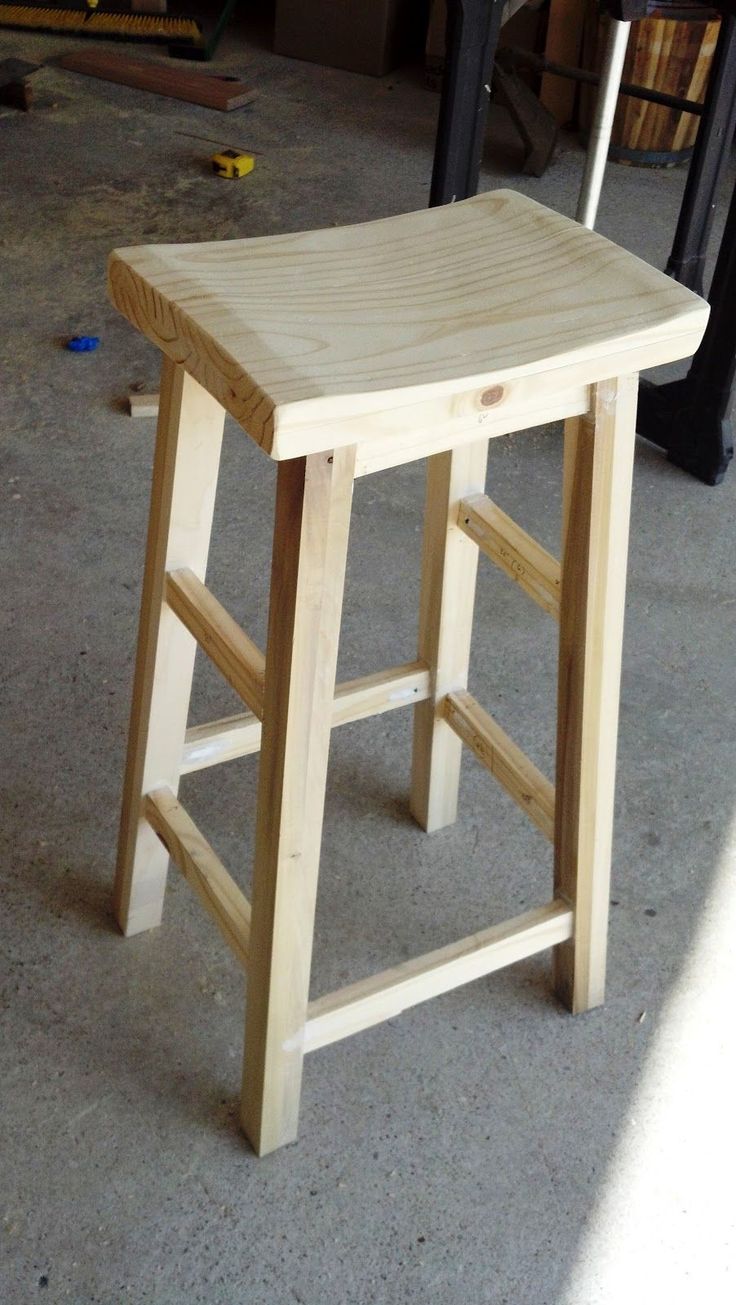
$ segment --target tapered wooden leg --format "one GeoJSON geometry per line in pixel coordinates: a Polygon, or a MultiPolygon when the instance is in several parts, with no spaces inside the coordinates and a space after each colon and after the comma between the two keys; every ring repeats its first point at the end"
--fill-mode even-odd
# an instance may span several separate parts
{"type": "Polygon", "coordinates": [[[604,998],[618,712],[637,387],[637,377],[627,376],[592,386],[590,414],[567,423],[564,483],[564,527],[561,600],[556,783],[555,896],[569,901],[574,909],[574,937],[555,949],[555,981],[559,996],[575,1014],[601,1004],[604,998]]]}
{"type": "Polygon", "coordinates": [[[467,688],[467,683],[479,548],[457,525],[458,502],[467,495],[484,491],[488,445],[488,439],[428,458],[426,506],[420,604],[418,656],[429,665],[432,678],[433,695],[415,708],[410,810],[420,825],[430,833],[454,822],[457,812],[462,742],[440,714],[439,705],[448,692],[467,688]]]}
{"type": "Polygon", "coordinates": [[[350,448],[279,463],[266,666],[264,717],[260,765],[247,999],[242,1111],[243,1128],[258,1155],[296,1139],[324,801],[356,449],[350,448]]]}
{"type": "Polygon", "coordinates": [[[164,359],[139,634],[115,884],[115,910],[120,926],[127,936],[160,924],[169,855],[141,814],[141,796],[162,784],[177,793],[196,647],[194,639],[163,602],[165,573],[169,568],[188,567],[203,580],[209,546],[225,411],[198,383],[168,359],[164,359]]]}

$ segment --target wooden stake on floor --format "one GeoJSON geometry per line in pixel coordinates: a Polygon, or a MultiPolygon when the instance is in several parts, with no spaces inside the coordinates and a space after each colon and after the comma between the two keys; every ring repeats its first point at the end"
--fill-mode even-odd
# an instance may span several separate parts
{"type": "Polygon", "coordinates": [[[352,447],[279,463],[278,474],[255,851],[242,1104],[242,1127],[260,1156],[296,1138],[297,1130],[323,812],[356,449],[352,447]]]}
{"type": "Polygon", "coordinates": [[[591,388],[591,410],[587,418],[571,420],[567,426],[563,498],[564,522],[560,632],[556,790],[555,895],[574,906],[574,937],[555,949],[555,980],[559,996],[575,1014],[601,1004],[604,998],[618,711],[637,391],[637,376],[627,376],[599,383],[591,388]]]}
{"type": "Polygon", "coordinates": [[[446,693],[467,688],[467,681],[479,547],[457,524],[459,501],[485,489],[488,439],[433,456],[427,460],[427,489],[420,603],[418,657],[429,665],[432,682],[432,696],[415,709],[411,796],[411,811],[418,823],[430,833],[452,823],[456,820],[462,743],[443,716],[442,705],[446,693]]]}
{"type": "Polygon", "coordinates": [[[186,566],[203,580],[209,547],[225,411],[193,378],[164,357],[139,634],[115,884],[115,913],[126,936],[160,924],[169,856],[142,814],[142,797],[153,788],[165,786],[176,796],[187,720],[196,645],[193,637],[164,602],[166,569],[186,566]]]}

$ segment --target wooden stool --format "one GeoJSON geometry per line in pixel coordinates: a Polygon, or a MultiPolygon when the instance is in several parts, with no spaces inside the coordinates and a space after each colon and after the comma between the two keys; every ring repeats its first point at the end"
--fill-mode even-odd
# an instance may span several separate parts
{"type": "Polygon", "coordinates": [[[513,192],[495,191],[467,201],[357,226],[239,241],[126,249],[110,258],[112,302],[165,354],[116,888],[117,916],[126,935],[160,924],[169,855],[193,886],[248,975],[242,1122],[253,1147],[262,1154],[296,1138],[303,1054],[392,1017],[417,1002],[553,946],[558,993],[574,1013],[603,1001],[616,741],[630,494],[638,369],[691,355],[701,340],[709,308],[699,297],[597,235],[513,192]],[[420,826],[435,831],[456,817],[461,747],[465,742],[555,845],[554,898],[535,910],[311,1002],[308,995],[327,761],[332,726],[405,705],[416,705],[411,807],[420,826]],[[414,662],[334,687],[353,478],[429,456],[418,657],[414,662]],[[556,790],[466,691],[478,550],[490,557],[561,625],[556,790]],[[203,584],[226,410],[278,465],[268,638],[265,657],[203,584]],[[566,418],[562,566],[484,495],[488,438],[566,418]],[[176,798],[180,775],[261,749],[252,908],[176,798]],[[206,652],[249,708],[243,715],[186,730],[196,643],[206,652]]]}

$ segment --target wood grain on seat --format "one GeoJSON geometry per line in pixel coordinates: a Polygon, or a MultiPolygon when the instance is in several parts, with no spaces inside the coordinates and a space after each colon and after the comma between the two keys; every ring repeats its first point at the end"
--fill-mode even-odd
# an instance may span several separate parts
{"type": "Polygon", "coordinates": [[[369,445],[373,434],[384,443],[422,422],[422,406],[429,402],[444,423],[483,420],[484,411],[524,395],[526,401],[551,392],[550,373],[554,372],[560,392],[692,354],[700,342],[708,316],[707,303],[668,277],[598,235],[512,191],[498,190],[459,203],[358,225],[270,237],[210,243],[148,246],[118,250],[111,257],[108,280],[113,304],[160,349],[194,376],[271,456],[282,459],[355,442],[369,445]],[[401,422],[380,425],[387,412],[401,415],[401,422]]]}

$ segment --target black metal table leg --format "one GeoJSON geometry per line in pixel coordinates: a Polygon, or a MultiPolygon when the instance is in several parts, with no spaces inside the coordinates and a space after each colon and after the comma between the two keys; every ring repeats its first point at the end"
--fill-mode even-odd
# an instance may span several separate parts
{"type": "Polygon", "coordinates": [[[736,16],[724,13],[708,84],[705,102],[693,155],[689,168],[674,240],[666,271],[681,283],[703,295],[703,271],[718,189],[727,161],[736,126],[736,16]]]}
{"type": "Polygon", "coordinates": [[[503,0],[448,0],[445,70],[443,80],[429,206],[435,206],[466,198],[476,193],[488,110],[492,72],[501,21],[503,0]]]}
{"type": "Polygon", "coordinates": [[[711,314],[703,341],[684,380],[658,385],[642,382],[640,386],[637,426],[638,432],[666,450],[670,460],[709,485],[720,484],[733,454],[733,424],[729,416],[733,385],[736,378],[736,189],[732,198],[710,292],[711,314]]]}
{"type": "MultiPolygon", "coordinates": [[[[637,427],[639,433],[667,451],[669,460],[707,484],[720,484],[733,454],[733,423],[730,415],[736,363],[736,188],[733,194],[710,291],[711,314],[705,336],[685,379],[660,386],[646,381],[640,382],[637,427]]],[[[727,162],[736,124],[736,17],[733,13],[733,0],[722,5],[722,25],[694,153],[689,170],[673,246],[666,270],[683,284],[702,294],[703,271],[718,189],[727,162]]]]}

